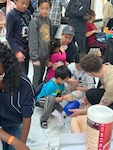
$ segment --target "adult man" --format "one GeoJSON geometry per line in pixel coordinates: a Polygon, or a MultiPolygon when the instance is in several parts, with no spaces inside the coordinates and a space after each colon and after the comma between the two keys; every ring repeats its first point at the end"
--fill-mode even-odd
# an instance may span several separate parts
{"type": "Polygon", "coordinates": [[[68,25],[64,27],[61,34],[61,41],[60,39],[61,45],[67,45],[68,46],[66,50],[66,61],[69,63],[74,62],[74,60],[76,57],[78,53],[78,49],[74,42],[72,40],[75,34],[75,31],[73,27],[68,25]]]}
{"type": "MultiPolygon", "coordinates": [[[[82,59],[81,58],[80,65],[85,72],[87,72],[87,74],[94,77],[98,77],[100,80],[102,84],[101,88],[98,88],[90,89],[86,92],[86,96],[88,100],[91,104],[91,105],[98,104],[107,106],[113,109],[113,87],[112,89],[113,85],[113,65],[109,64],[110,63],[103,64],[100,58],[95,55],[91,54],[89,54],[85,55],[82,59]]],[[[81,110],[77,110],[78,113],[76,113],[76,110],[72,110],[74,111],[73,116],[79,114],[77,115],[82,114],[84,114],[88,111],[86,110],[81,110]]]]}
{"type": "MultiPolygon", "coordinates": [[[[97,104],[107,106],[113,109],[113,65],[109,64],[110,63],[103,64],[100,58],[95,55],[91,54],[87,54],[82,59],[81,58],[80,65],[85,72],[87,72],[87,74],[94,77],[98,77],[100,80],[102,84],[101,88],[90,89],[86,92],[86,96],[88,100],[91,105],[97,104]]],[[[75,116],[80,117],[77,115],[82,115],[87,114],[87,109],[74,109],[69,111],[73,112],[72,116],[75,116]]],[[[71,122],[72,131],[75,131],[74,125],[75,123],[75,117],[71,122]]],[[[82,116],[86,121],[86,116],[82,116]]]]}
{"type": "Polygon", "coordinates": [[[100,58],[94,55],[87,55],[81,60],[80,64],[83,69],[84,70],[91,76],[98,77],[100,80],[102,84],[102,87],[100,88],[92,89],[87,92],[87,96],[86,94],[88,100],[92,105],[96,104],[100,103],[99,104],[107,106],[113,109],[113,87],[112,89],[113,85],[113,65],[109,64],[110,63],[103,64],[100,58]]]}
{"type": "Polygon", "coordinates": [[[51,21],[52,25],[51,30],[52,31],[51,36],[54,37],[57,31],[57,30],[61,23],[62,9],[64,6],[65,10],[68,4],[68,0],[52,0],[52,3],[50,12],[49,17],[51,21]]]}
{"type": "Polygon", "coordinates": [[[104,4],[103,9],[103,27],[106,27],[109,20],[113,18],[113,6],[111,2],[109,1],[111,0],[106,0],[108,1],[104,4]]]}
{"type": "Polygon", "coordinates": [[[69,23],[69,25],[73,26],[75,30],[75,39],[73,40],[76,40],[79,48],[79,53],[87,54],[86,53],[86,43],[85,32],[86,34],[85,27],[85,19],[83,17],[89,9],[90,7],[90,0],[70,0],[67,7],[65,16],[70,18],[69,23]]]}

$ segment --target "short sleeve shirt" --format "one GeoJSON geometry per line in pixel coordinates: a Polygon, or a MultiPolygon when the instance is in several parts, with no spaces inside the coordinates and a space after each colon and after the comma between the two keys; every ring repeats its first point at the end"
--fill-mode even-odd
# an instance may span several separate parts
{"type": "Polygon", "coordinates": [[[45,83],[41,91],[37,97],[37,99],[42,98],[40,97],[51,96],[57,96],[57,95],[62,93],[63,92],[65,88],[64,89],[64,84],[57,84],[54,82],[54,78],[50,79],[47,83],[45,83]]]}
{"type": "Polygon", "coordinates": [[[106,63],[107,67],[106,71],[102,80],[101,81],[105,90],[104,95],[102,95],[106,98],[105,99],[112,101],[113,101],[113,65],[111,65],[108,63],[106,63]]]}
{"type": "MultiPolygon", "coordinates": [[[[96,25],[95,27],[94,23],[91,23],[87,21],[86,24],[86,33],[92,31],[93,30],[97,30],[96,25]]],[[[90,46],[96,41],[95,36],[95,34],[90,35],[92,36],[87,37],[88,41],[88,45],[90,46]]]]}

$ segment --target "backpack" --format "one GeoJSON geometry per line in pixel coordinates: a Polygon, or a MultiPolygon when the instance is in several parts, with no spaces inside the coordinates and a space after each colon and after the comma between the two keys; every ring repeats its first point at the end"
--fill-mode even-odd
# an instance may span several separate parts
{"type": "MultiPolygon", "coordinates": [[[[35,90],[36,97],[35,97],[37,100],[37,94],[38,96],[41,91],[43,86],[46,82],[43,81],[43,82],[39,84],[37,88],[35,90]]],[[[43,108],[44,108],[43,105],[44,104],[42,104],[38,101],[36,101],[35,103],[35,107],[36,106],[43,108]]]]}
{"type": "Polygon", "coordinates": [[[97,32],[99,33],[95,33],[96,42],[97,41],[101,43],[107,43],[106,38],[106,34],[103,32],[97,32]]]}
{"type": "Polygon", "coordinates": [[[39,84],[37,88],[35,90],[36,96],[40,94],[38,93],[40,93],[42,88],[45,83],[44,80],[43,82],[39,84]]]}

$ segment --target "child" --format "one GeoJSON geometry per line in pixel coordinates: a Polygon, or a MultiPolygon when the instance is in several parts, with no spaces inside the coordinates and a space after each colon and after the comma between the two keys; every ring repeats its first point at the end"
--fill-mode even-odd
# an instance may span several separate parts
{"type": "Polygon", "coordinates": [[[7,35],[7,39],[11,48],[14,52],[15,53],[17,58],[20,63],[21,68],[24,73],[27,74],[28,74],[29,61],[29,57],[28,50],[29,52],[28,43],[28,25],[30,21],[31,17],[30,11],[28,10],[27,9],[29,5],[30,0],[22,0],[24,1],[19,0],[15,0],[15,5],[16,5],[14,9],[8,13],[6,21],[7,35]]]}
{"type": "Polygon", "coordinates": [[[65,49],[62,47],[60,50],[61,45],[60,44],[60,40],[58,39],[53,38],[51,41],[51,54],[49,60],[51,63],[51,67],[48,68],[48,70],[46,78],[46,82],[52,78],[52,76],[53,78],[55,73],[54,64],[57,63],[58,63],[58,66],[63,65],[67,64],[66,63],[66,56],[65,49]]]}
{"type": "Polygon", "coordinates": [[[63,110],[62,106],[58,103],[64,100],[68,100],[68,101],[72,100],[72,96],[67,94],[62,96],[62,92],[64,91],[64,83],[70,78],[71,74],[70,70],[65,66],[63,65],[61,66],[59,66],[55,71],[55,77],[51,79],[46,83],[43,86],[41,91],[37,97],[37,102],[35,103],[40,103],[44,108],[44,112],[42,116],[40,122],[41,120],[40,124],[41,122],[41,127],[46,128],[48,127],[47,122],[48,119],[51,114],[55,109],[59,111],[60,112],[64,111],[63,110]]]}
{"type": "Polygon", "coordinates": [[[93,22],[94,22],[95,18],[96,14],[95,16],[95,11],[94,10],[90,10],[86,13],[88,13],[89,17],[88,21],[86,21],[86,32],[87,44],[89,48],[94,48],[92,47],[97,48],[101,48],[102,54],[103,56],[104,54],[104,52],[107,47],[107,43],[103,43],[96,41],[96,39],[95,34],[99,32],[97,28],[93,22]]]}
{"type": "Polygon", "coordinates": [[[72,76],[68,81],[68,83],[70,84],[66,85],[66,88],[68,93],[71,92],[70,94],[73,96],[73,99],[77,99],[78,100],[84,97],[87,90],[93,88],[94,88],[95,84],[94,86],[94,81],[93,77],[89,76],[86,72],[84,72],[80,66],[79,62],[80,62],[81,57],[82,59],[82,55],[78,54],[76,58],[75,57],[75,62],[72,63],[68,65],[68,69],[69,68],[71,72],[71,76],[72,76]]]}
{"type": "Polygon", "coordinates": [[[34,71],[33,76],[33,82],[34,88],[38,87],[38,85],[42,82],[45,69],[46,62],[49,56],[49,52],[50,38],[50,21],[48,17],[48,16],[50,9],[51,4],[49,0],[38,0],[38,15],[37,12],[31,20],[29,26],[29,51],[30,57],[33,63],[33,67],[34,71]]]}

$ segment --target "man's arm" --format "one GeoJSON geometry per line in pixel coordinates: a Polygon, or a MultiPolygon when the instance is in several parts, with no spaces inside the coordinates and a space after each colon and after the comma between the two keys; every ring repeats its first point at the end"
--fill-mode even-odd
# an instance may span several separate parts
{"type": "Polygon", "coordinates": [[[101,99],[99,104],[101,105],[108,106],[112,104],[113,102],[109,100],[103,96],[101,99]]]}
{"type": "Polygon", "coordinates": [[[69,109],[70,112],[73,112],[72,115],[69,115],[72,117],[80,115],[83,115],[87,114],[87,109],[89,108],[86,108],[82,109],[69,109]]]}

